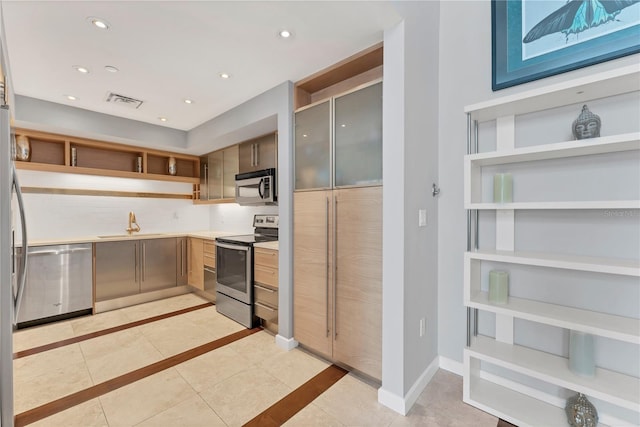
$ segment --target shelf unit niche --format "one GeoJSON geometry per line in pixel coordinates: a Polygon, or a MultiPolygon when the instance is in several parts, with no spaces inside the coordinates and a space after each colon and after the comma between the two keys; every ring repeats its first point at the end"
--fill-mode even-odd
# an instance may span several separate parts
{"type": "Polygon", "coordinates": [[[489,301],[488,293],[481,288],[482,262],[525,266],[529,269],[559,269],[629,277],[640,285],[640,260],[633,255],[625,258],[605,258],[562,253],[520,251],[515,248],[516,212],[520,210],[537,210],[542,217],[549,210],[625,210],[639,216],[640,202],[637,197],[600,200],[597,194],[591,200],[523,201],[515,200],[509,203],[496,203],[483,199],[483,168],[527,162],[536,165],[557,159],[572,159],[588,155],[591,162],[598,163],[600,155],[607,156],[613,153],[628,153],[635,157],[640,150],[640,132],[623,133],[584,140],[559,142],[516,148],[516,116],[627,94],[640,92],[640,67],[633,65],[465,107],[468,120],[468,153],[464,159],[464,205],[468,212],[468,250],[464,256],[464,304],[467,308],[490,313],[495,317],[494,337],[472,333],[472,311],[468,311],[468,345],[464,351],[464,401],[518,426],[567,425],[564,409],[565,399],[548,393],[534,386],[537,382],[561,390],[560,394],[569,395],[579,393],[622,409],[600,414],[601,425],[632,425],[640,420],[640,378],[600,367],[593,378],[580,377],[569,370],[568,358],[513,343],[515,320],[519,319],[563,329],[580,331],[635,346],[640,345],[640,318],[618,316],[613,306],[610,313],[510,296],[506,304],[496,304],[489,301]],[[479,211],[495,211],[495,248],[478,248],[479,211]],[[477,153],[472,147],[474,142],[477,148],[479,123],[495,121],[495,151],[477,153]],[[618,418],[620,414],[631,415],[632,421],[618,418]],[[516,382],[512,377],[529,379],[516,382]]]}
{"type": "Polygon", "coordinates": [[[157,180],[190,183],[195,185],[199,183],[199,157],[108,142],[93,140],[18,128],[14,130],[17,135],[23,135],[28,137],[31,148],[31,154],[30,161],[16,161],[17,168],[21,169],[52,172],[58,172],[128,178],[157,180]],[[169,175],[168,170],[169,157],[175,157],[177,164],[177,175],[169,175]],[[76,153],[76,166],[72,165],[72,148],[76,153]],[[137,171],[138,158],[142,159],[142,172],[137,171]]]}
{"type": "Polygon", "coordinates": [[[383,43],[378,43],[327,68],[319,71],[295,83],[294,90],[294,108],[297,110],[303,107],[348,91],[359,86],[383,78],[383,43]]]}

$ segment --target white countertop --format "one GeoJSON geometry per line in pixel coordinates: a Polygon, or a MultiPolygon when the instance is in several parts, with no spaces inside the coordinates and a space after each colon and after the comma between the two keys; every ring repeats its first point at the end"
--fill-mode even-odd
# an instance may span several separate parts
{"type": "Polygon", "coordinates": [[[182,232],[150,233],[135,233],[131,235],[124,234],[117,234],[101,236],[87,236],[71,238],[66,238],[39,240],[33,240],[28,242],[29,247],[51,245],[59,245],[83,243],[105,242],[129,240],[134,239],[153,239],[179,237],[193,237],[212,240],[219,236],[239,234],[240,233],[216,231],[193,231],[191,232],[182,232]]]}

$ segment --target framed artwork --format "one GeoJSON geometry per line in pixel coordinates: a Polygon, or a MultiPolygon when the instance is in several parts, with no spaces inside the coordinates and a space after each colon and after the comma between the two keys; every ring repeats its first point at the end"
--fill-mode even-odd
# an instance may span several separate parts
{"type": "Polygon", "coordinates": [[[492,87],[494,91],[628,55],[640,52],[640,0],[492,0],[492,87]]]}

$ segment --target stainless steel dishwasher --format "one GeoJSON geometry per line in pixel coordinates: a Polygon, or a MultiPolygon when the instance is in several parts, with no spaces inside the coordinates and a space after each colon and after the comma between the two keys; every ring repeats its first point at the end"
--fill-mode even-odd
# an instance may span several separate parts
{"type": "Polygon", "coordinates": [[[26,276],[26,284],[18,315],[18,327],[24,327],[72,316],[91,313],[92,307],[92,243],[84,244],[39,246],[28,248],[29,260],[26,276]]]}

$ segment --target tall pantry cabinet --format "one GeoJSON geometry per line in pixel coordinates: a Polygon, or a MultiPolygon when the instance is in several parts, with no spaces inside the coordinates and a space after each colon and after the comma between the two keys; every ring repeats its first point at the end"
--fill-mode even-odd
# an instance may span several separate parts
{"type": "Polygon", "coordinates": [[[302,345],[327,357],[377,379],[381,378],[382,210],[382,81],[376,80],[334,97],[300,108],[295,115],[294,261],[294,336],[302,345]]]}

